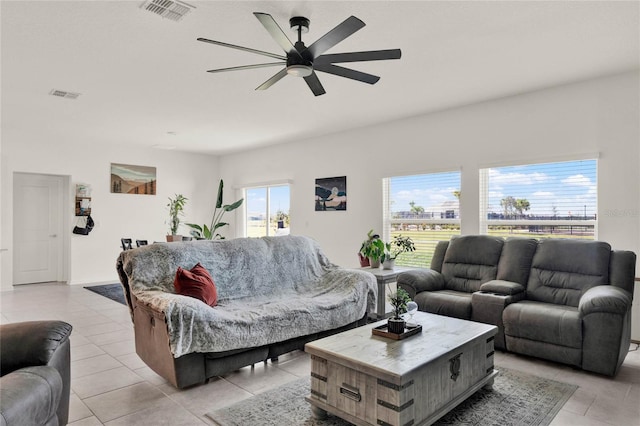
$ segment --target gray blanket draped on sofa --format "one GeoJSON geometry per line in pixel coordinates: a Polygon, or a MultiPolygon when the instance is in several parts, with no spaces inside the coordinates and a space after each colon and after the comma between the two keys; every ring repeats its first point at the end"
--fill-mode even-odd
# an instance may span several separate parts
{"type": "MultiPolygon", "coordinates": [[[[330,332],[361,323],[374,308],[376,299],[376,284],[374,276],[362,271],[345,269],[331,263],[314,240],[300,236],[245,238],[230,240],[161,243],[122,252],[118,260],[117,267],[134,322],[137,353],[157,372],[165,376],[175,374],[174,367],[166,368],[169,363],[180,363],[182,358],[204,354],[207,359],[252,349],[261,349],[256,354],[239,363],[245,365],[288,350],[301,349],[305,342],[330,332]],[[192,268],[198,262],[210,272],[217,289],[219,306],[211,307],[197,299],[176,294],[173,283],[177,268],[192,268]],[[272,346],[289,342],[276,351],[272,346]],[[157,351],[165,346],[164,353],[161,357],[157,351]],[[168,341],[157,336],[161,333],[168,341]],[[164,329],[158,330],[159,322],[164,329]]],[[[204,372],[207,378],[214,372],[204,372]]],[[[229,368],[238,367],[232,363],[229,368]]]]}

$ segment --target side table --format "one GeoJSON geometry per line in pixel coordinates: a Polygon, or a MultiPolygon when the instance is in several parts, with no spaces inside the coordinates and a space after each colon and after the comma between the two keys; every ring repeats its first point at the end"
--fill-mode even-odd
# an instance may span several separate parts
{"type": "Polygon", "coordinates": [[[398,274],[407,271],[418,268],[408,267],[396,266],[391,270],[379,268],[364,267],[360,269],[375,275],[377,282],[378,294],[376,312],[370,315],[376,320],[382,319],[386,317],[385,307],[386,297],[385,291],[387,283],[395,282],[398,274]]]}

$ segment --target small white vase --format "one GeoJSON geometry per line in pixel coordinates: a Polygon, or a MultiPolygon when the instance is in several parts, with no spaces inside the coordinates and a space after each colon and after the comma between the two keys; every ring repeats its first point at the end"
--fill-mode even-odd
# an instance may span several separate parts
{"type": "Polygon", "coordinates": [[[388,270],[393,270],[395,265],[395,259],[386,259],[383,263],[383,269],[388,270]]]}

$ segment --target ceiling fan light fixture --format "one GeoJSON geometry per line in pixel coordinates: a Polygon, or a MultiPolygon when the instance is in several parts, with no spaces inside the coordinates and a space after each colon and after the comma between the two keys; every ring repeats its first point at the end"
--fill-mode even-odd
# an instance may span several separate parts
{"type": "Polygon", "coordinates": [[[313,69],[311,66],[305,65],[297,64],[295,65],[291,65],[287,66],[287,74],[297,77],[305,77],[309,76],[313,73],[313,69]]]}

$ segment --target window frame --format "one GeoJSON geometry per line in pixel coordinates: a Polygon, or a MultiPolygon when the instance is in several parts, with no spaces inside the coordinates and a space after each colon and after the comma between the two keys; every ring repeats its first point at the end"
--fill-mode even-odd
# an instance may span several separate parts
{"type": "MultiPolygon", "coordinates": [[[[276,181],[242,185],[240,188],[242,195],[245,201],[243,204],[242,213],[242,237],[248,237],[248,202],[247,191],[254,189],[266,189],[266,236],[277,236],[274,234],[270,234],[270,229],[269,224],[272,216],[270,211],[271,205],[271,188],[288,186],[289,192],[289,208],[287,214],[290,215],[292,181],[288,180],[284,180],[282,181],[276,181]]],[[[289,231],[291,228],[291,223],[289,223],[289,231]]]]}
{"type": "MultiPolygon", "coordinates": [[[[458,218],[410,218],[392,219],[391,208],[391,180],[395,178],[412,177],[419,177],[432,175],[458,173],[458,185],[459,191],[461,191],[463,177],[461,168],[454,168],[449,169],[432,171],[411,173],[386,177],[382,179],[383,199],[383,222],[382,237],[385,242],[391,241],[391,228],[393,224],[419,225],[424,224],[432,226],[441,225],[456,225],[460,231],[458,235],[462,235],[462,219],[461,201],[458,197],[458,218]]],[[[403,266],[405,262],[397,261],[396,265],[403,266]]],[[[425,254],[431,259],[433,252],[425,254]]],[[[430,262],[426,265],[422,265],[422,267],[430,267],[430,262]]],[[[433,249],[436,249],[434,244],[433,249]]]]}
{"type": "MultiPolygon", "coordinates": [[[[583,154],[583,155],[522,161],[512,161],[480,166],[478,170],[479,182],[479,234],[485,235],[489,235],[489,226],[521,226],[525,225],[540,226],[556,226],[561,227],[566,226],[570,227],[575,226],[579,227],[593,226],[593,240],[598,240],[598,222],[597,218],[599,194],[598,174],[599,164],[599,154],[583,154]],[[496,169],[512,167],[521,167],[561,163],[565,163],[580,162],[581,161],[595,161],[595,184],[596,188],[595,215],[595,219],[520,219],[488,219],[489,209],[489,173],[491,169],[496,169]]],[[[535,238],[535,233],[531,235],[535,238]]],[[[582,216],[576,215],[577,218],[582,216]]]]}

